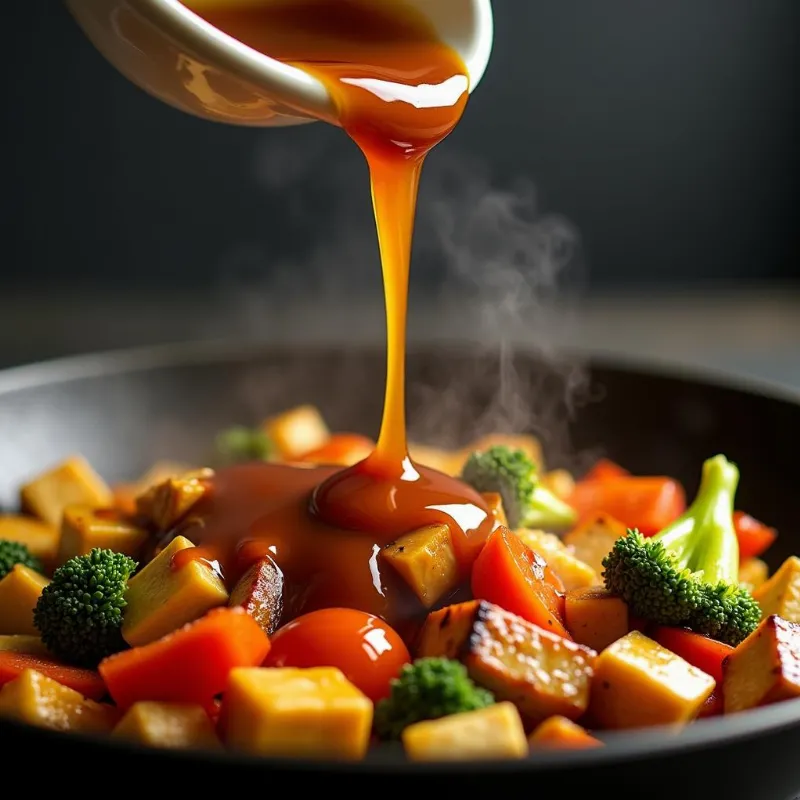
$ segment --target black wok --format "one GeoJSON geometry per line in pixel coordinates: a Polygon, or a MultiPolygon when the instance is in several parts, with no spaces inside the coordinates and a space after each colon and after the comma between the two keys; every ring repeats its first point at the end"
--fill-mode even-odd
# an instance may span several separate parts
{"type": "MultiPolygon", "coordinates": [[[[383,355],[372,351],[342,353],[286,349],[274,351],[236,346],[199,345],[69,359],[0,373],[0,504],[14,506],[19,483],[66,455],[80,450],[109,481],[132,478],[162,456],[201,463],[216,430],[233,422],[248,422],[298,402],[317,403],[334,428],[376,432],[382,399],[383,355]]],[[[20,760],[32,781],[51,788],[73,782],[104,794],[128,780],[145,792],[168,788],[273,794],[277,777],[295,779],[299,787],[334,789],[389,785],[420,791],[444,787],[476,789],[483,783],[530,796],[583,797],[589,791],[624,798],[724,797],[728,800],[790,800],[800,791],[800,700],[729,718],[699,722],[678,736],[657,731],[618,735],[603,750],[535,756],[524,762],[494,765],[420,766],[403,763],[401,754],[389,749],[358,765],[315,765],[147,751],[109,742],[59,735],[6,723],[0,725],[0,748],[7,782],[20,760]]],[[[540,410],[539,423],[546,427],[545,446],[554,460],[573,467],[602,452],[637,472],[671,474],[683,480],[689,493],[696,488],[700,463],[720,451],[739,464],[742,476],[737,505],[780,529],[781,537],[770,558],[774,569],[789,552],[799,552],[797,487],[800,476],[792,443],[800,432],[800,398],[771,387],[747,386],[592,360],[590,384],[571,419],[546,397],[563,391],[564,370],[554,370],[527,356],[516,359],[515,386],[530,393],[530,407],[540,410]]],[[[433,348],[409,356],[411,432],[433,438],[462,430],[466,439],[493,396],[498,376],[496,359],[464,351],[433,348]],[[436,395],[447,397],[446,412],[436,415],[436,395]]]]}

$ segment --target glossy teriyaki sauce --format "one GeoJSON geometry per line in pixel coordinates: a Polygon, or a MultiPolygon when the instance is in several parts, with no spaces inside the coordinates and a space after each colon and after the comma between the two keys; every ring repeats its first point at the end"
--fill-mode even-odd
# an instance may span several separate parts
{"type": "Polygon", "coordinates": [[[211,479],[210,489],[178,531],[199,546],[193,556],[218,562],[229,585],[255,561],[268,554],[282,571],[285,583],[285,618],[323,607],[348,606],[379,615],[394,625],[409,619],[421,609],[409,590],[378,557],[381,548],[400,535],[429,524],[448,523],[454,547],[465,574],[496,521],[481,496],[456,479],[413,463],[407,454],[405,410],[405,346],[409,264],[419,175],[426,153],[455,127],[463,112],[469,91],[467,70],[456,52],[437,40],[427,21],[401,3],[354,0],[277,0],[243,4],[198,2],[195,10],[211,24],[265,54],[304,69],[324,82],[337,106],[342,127],[360,148],[368,161],[384,281],[387,323],[387,371],[383,419],[377,446],[371,457],[351,468],[307,468],[265,464],[240,465],[220,471],[211,479]]]}

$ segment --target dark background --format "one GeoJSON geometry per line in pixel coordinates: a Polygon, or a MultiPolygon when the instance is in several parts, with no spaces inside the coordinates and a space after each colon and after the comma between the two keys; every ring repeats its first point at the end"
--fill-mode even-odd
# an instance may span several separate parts
{"type": "MultiPolygon", "coordinates": [[[[565,215],[581,232],[591,292],[723,282],[796,280],[798,276],[798,48],[800,1],[780,0],[496,0],[496,45],[486,77],[476,92],[462,125],[443,147],[478,160],[500,184],[522,174],[536,183],[542,208],[565,215]]],[[[164,289],[214,287],[243,248],[256,247],[263,256],[258,268],[268,270],[270,262],[302,257],[318,236],[330,235],[330,210],[345,192],[351,199],[346,221],[338,214],[335,224],[361,226],[370,219],[367,192],[360,170],[330,171],[352,156],[353,147],[338,130],[322,126],[266,131],[224,127],[185,116],[155,101],[124,80],[94,51],[60,3],[50,0],[26,0],[3,12],[6,20],[17,19],[3,47],[6,162],[3,172],[2,255],[0,289],[40,293],[148,284],[164,289]]],[[[433,261],[414,280],[441,281],[443,273],[433,261]]]]}

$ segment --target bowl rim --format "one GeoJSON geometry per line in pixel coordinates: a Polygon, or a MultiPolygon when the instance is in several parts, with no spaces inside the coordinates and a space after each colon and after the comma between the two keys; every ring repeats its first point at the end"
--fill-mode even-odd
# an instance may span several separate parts
{"type": "MultiPolygon", "coordinates": [[[[572,751],[534,751],[524,759],[510,761],[411,763],[393,748],[378,748],[361,762],[272,759],[229,753],[204,753],[202,757],[234,764],[245,764],[349,774],[367,774],[401,766],[403,773],[431,774],[456,769],[462,774],[477,774],[557,770],[564,767],[600,766],[652,756],[669,756],[715,746],[723,746],[790,729],[800,729],[800,698],[719,718],[700,719],[676,735],[674,729],[660,727],[619,732],[603,732],[604,747],[572,751]]],[[[53,358],[0,370],[0,396],[81,380],[205,364],[247,361],[295,352],[299,355],[345,351],[343,346],[275,344],[247,341],[207,340],[108,350],[53,358]]],[[[707,369],[663,359],[646,359],[586,348],[564,352],[598,368],[671,379],[758,396],[795,405],[800,412],[800,389],[719,369],[707,369]]],[[[433,341],[409,346],[408,357],[440,351],[475,353],[474,345],[433,341]]],[[[109,738],[77,734],[78,739],[116,749],[141,751],[143,746],[109,738]]],[[[347,353],[382,354],[383,348],[376,346],[346,346],[347,353]]],[[[197,754],[170,750],[162,753],[172,760],[186,758],[196,762],[197,754]]],[[[26,724],[2,719],[0,729],[30,728],[26,724]]],[[[40,730],[45,736],[59,732],[40,730]]],[[[536,350],[529,350],[531,356],[536,357],[536,350]]]]}

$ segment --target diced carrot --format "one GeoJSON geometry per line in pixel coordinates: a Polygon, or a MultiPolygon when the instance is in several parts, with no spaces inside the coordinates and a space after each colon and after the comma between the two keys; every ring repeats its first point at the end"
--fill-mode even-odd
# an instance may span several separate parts
{"type": "Polygon", "coordinates": [[[254,619],[241,608],[216,608],[198,620],[149,644],[127,650],[111,656],[101,662],[99,670],[114,701],[124,709],[135,702],[145,700],[153,701],[198,703],[207,706],[213,698],[224,690],[230,670],[236,667],[260,666],[271,647],[268,637],[254,619]]]}
{"type": "Polygon", "coordinates": [[[627,476],[631,474],[629,471],[609,459],[602,458],[590,469],[582,479],[583,481],[596,480],[605,480],[627,476]]]}
{"type": "Polygon", "coordinates": [[[720,686],[718,686],[708,698],[701,708],[698,718],[704,718],[718,716],[724,714],[724,701],[720,686]]]}
{"type": "Polygon", "coordinates": [[[368,457],[373,451],[375,447],[374,441],[367,437],[359,434],[349,433],[336,433],[331,435],[327,442],[319,448],[306,453],[294,460],[298,462],[342,466],[351,466],[368,457]]]}
{"type": "Polygon", "coordinates": [[[546,563],[540,556],[524,544],[521,539],[508,529],[500,526],[489,536],[473,567],[471,586],[474,597],[490,602],[543,628],[571,640],[571,638],[564,625],[564,598],[546,578],[546,563]]]}
{"type": "Polygon", "coordinates": [[[603,746],[603,743],[578,724],[562,716],[552,716],[543,721],[529,736],[529,743],[533,749],[584,749],[603,746]]]}
{"type": "Polygon", "coordinates": [[[725,658],[733,652],[733,647],[702,635],[685,629],[672,627],[659,627],[653,633],[652,638],[661,645],[712,677],[721,685],[723,676],[722,663],[725,658]]]}
{"type": "Polygon", "coordinates": [[[777,531],[743,512],[737,510],[734,514],[734,523],[739,543],[740,561],[760,556],[773,544],[777,537],[777,531]]]}
{"type": "Polygon", "coordinates": [[[77,691],[86,697],[93,700],[100,700],[108,694],[103,680],[97,672],[92,670],[65,665],[47,656],[29,654],[10,651],[0,651],[0,686],[5,684],[15,679],[26,669],[32,669],[61,684],[77,691]]]}
{"type": "Polygon", "coordinates": [[[686,508],[685,492],[679,482],[667,477],[650,477],[625,476],[604,480],[578,481],[569,502],[576,510],[581,521],[604,512],[619,520],[629,528],[637,528],[645,537],[656,534],[679,516],[686,508]]]}

